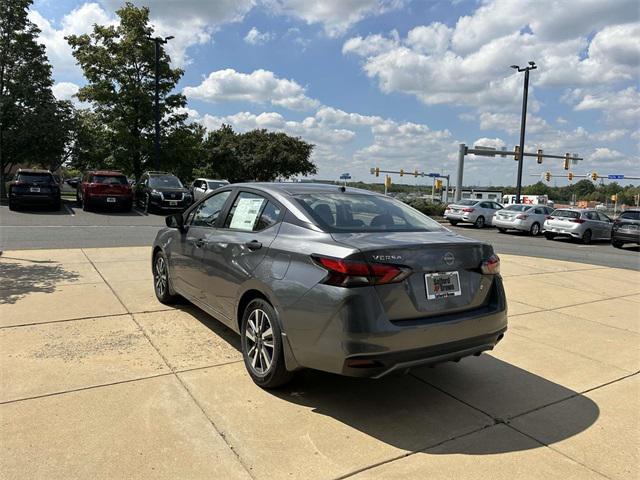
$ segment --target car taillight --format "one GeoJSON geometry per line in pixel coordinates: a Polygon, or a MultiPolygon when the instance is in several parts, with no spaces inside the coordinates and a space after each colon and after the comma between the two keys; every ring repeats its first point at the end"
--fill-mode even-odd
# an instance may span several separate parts
{"type": "Polygon", "coordinates": [[[529,217],[527,216],[529,215],[524,214],[520,214],[516,216],[516,219],[520,219],[523,220],[529,217]]]}
{"type": "Polygon", "coordinates": [[[474,208],[465,208],[461,210],[464,212],[469,212],[469,213],[474,211],[474,208]]]}
{"type": "Polygon", "coordinates": [[[499,257],[495,254],[493,254],[486,260],[482,262],[481,267],[481,272],[484,274],[491,275],[500,274],[500,261],[499,257]]]}
{"type": "Polygon", "coordinates": [[[409,268],[395,265],[375,263],[369,263],[361,261],[347,260],[315,255],[312,257],[316,263],[328,271],[328,276],[321,282],[330,285],[344,287],[350,287],[372,285],[377,285],[400,282],[412,273],[409,268]]]}
{"type": "Polygon", "coordinates": [[[570,220],[571,222],[581,224],[585,222],[585,220],[580,218],[576,218],[578,219],[572,219],[570,220]]]}
{"type": "Polygon", "coordinates": [[[556,218],[554,217],[549,215],[545,217],[545,219],[550,220],[552,220],[556,218]]]}

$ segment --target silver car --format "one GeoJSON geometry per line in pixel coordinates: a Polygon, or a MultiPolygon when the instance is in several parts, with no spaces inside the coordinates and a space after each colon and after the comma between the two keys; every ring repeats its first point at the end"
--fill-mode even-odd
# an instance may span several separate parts
{"type": "Polygon", "coordinates": [[[453,204],[448,205],[444,213],[444,217],[448,220],[451,225],[456,225],[461,222],[470,223],[474,224],[478,228],[482,228],[488,225],[492,225],[496,211],[503,209],[503,206],[495,202],[488,200],[470,200],[461,200],[453,204]]]}
{"type": "Polygon", "coordinates": [[[613,224],[613,220],[603,213],[599,212],[594,209],[556,209],[544,223],[545,236],[549,241],[557,237],[569,237],[581,240],[585,244],[589,244],[593,240],[610,240],[613,224]]]}
{"type": "Polygon", "coordinates": [[[402,202],[372,192],[332,185],[289,183],[252,183],[229,185],[210,194],[183,213],[167,217],[167,228],[160,230],[153,245],[152,266],[155,294],[162,303],[171,303],[181,295],[241,335],[241,349],[247,371],[257,385],[267,388],[284,384],[298,368],[312,368],[344,375],[375,378],[421,365],[457,359],[492,349],[503,336],[507,326],[507,306],[497,257],[489,244],[459,236],[402,202]]]}
{"type": "Polygon", "coordinates": [[[198,178],[192,182],[191,186],[191,190],[193,195],[194,201],[198,201],[212,191],[229,184],[228,180],[218,180],[214,179],[198,178]]]}
{"type": "Polygon", "coordinates": [[[494,218],[493,223],[502,234],[508,230],[516,230],[528,232],[535,237],[543,231],[544,224],[548,216],[552,213],[554,209],[550,207],[540,205],[520,204],[512,204],[499,211],[494,218]]]}

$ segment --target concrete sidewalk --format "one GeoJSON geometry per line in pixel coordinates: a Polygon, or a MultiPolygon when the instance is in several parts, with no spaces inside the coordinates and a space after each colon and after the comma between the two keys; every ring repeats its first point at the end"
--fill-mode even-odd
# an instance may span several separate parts
{"type": "Polygon", "coordinates": [[[640,474],[640,272],[526,257],[501,256],[510,310],[510,326],[504,341],[490,354],[377,381],[344,378],[317,372],[304,372],[289,388],[268,393],[254,386],[242,366],[238,336],[196,308],[184,304],[171,309],[154,300],[148,247],[103,249],[5,251],[0,260],[0,477],[9,479],[130,478],[205,479],[458,478],[637,478],[640,474]]]}

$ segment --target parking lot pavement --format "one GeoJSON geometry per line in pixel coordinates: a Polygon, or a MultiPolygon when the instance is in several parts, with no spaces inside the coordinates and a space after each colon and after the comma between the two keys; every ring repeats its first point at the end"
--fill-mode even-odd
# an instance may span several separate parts
{"type": "Polygon", "coordinates": [[[237,335],[193,306],[179,304],[173,308],[158,303],[153,295],[148,247],[5,251],[0,260],[0,469],[3,478],[181,478],[326,479],[351,477],[367,479],[480,478],[639,478],[640,455],[637,434],[640,429],[640,272],[528,257],[503,255],[502,262],[511,318],[508,334],[492,353],[376,381],[345,378],[318,372],[302,372],[289,388],[265,392],[254,385],[244,370],[237,335]]]}

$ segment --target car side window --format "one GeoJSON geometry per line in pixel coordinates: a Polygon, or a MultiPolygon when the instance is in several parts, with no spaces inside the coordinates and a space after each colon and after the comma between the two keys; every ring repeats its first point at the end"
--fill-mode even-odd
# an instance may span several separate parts
{"type": "Polygon", "coordinates": [[[602,213],[598,212],[598,216],[599,216],[601,221],[608,222],[612,222],[612,220],[606,215],[602,213]]]}
{"type": "Polygon", "coordinates": [[[196,209],[191,222],[191,226],[215,227],[216,222],[225,204],[225,203],[231,192],[229,191],[224,191],[210,197],[201,203],[196,209]]]}
{"type": "Polygon", "coordinates": [[[255,229],[257,231],[265,229],[274,225],[277,223],[281,213],[281,208],[272,202],[269,201],[263,210],[256,224],[255,229]]]}
{"type": "Polygon", "coordinates": [[[491,208],[489,202],[484,202],[480,203],[479,207],[482,208],[491,208]]]}
{"type": "Polygon", "coordinates": [[[535,214],[543,214],[544,212],[545,211],[541,208],[535,208],[534,213],[535,214]]]}
{"type": "Polygon", "coordinates": [[[596,212],[586,212],[582,215],[584,215],[584,218],[591,220],[598,220],[598,219],[594,213],[596,212]]]}
{"type": "Polygon", "coordinates": [[[234,202],[224,223],[224,228],[247,231],[256,231],[267,227],[269,222],[277,220],[278,216],[273,217],[273,211],[267,213],[263,219],[263,214],[268,202],[266,198],[256,194],[247,192],[240,192],[234,202]]]}
{"type": "Polygon", "coordinates": [[[494,202],[493,204],[493,208],[497,210],[503,209],[503,206],[499,204],[494,202]]]}

